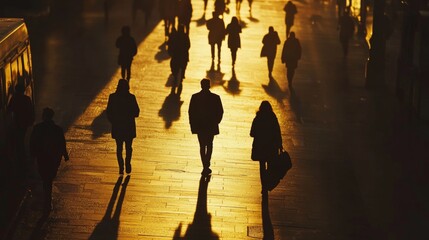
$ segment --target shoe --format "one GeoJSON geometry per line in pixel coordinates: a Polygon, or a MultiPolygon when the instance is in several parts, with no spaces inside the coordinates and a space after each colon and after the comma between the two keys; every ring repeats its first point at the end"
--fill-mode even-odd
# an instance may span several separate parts
{"type": "Polygon", "coordinates": [[[129,165],[126,165],[126,172],[127,174],[131,173],[131,164],[127,164],[129,165]]]}

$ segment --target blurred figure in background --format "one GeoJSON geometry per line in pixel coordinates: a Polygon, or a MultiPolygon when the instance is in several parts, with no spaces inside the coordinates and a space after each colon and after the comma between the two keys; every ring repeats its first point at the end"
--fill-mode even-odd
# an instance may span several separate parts
{"type": "Polygon", "coordinates": [[[228,47],[229,47],[231,51],[232,63],[233,68],[235,65],[237,55],[237,51],[241,46],[241,42],[240,35],[239,35],[242,31],[241,27],[238,21],[237,17],[233,16],[231,20],[231,23],[227,25],[226,32],[228,36],[228,47]]]}
{"type": "Polygon", "coordinates": [[[219,14],[216,12],[212,12],[212,18],[207,21],[206,26],[209,31],[208,37],[209,43],[211,47],[211,51],[212,63],[214,62],[215,56],[215,45],[217,45],[218,49],[218,64],[220,64],[221,58],[221,51],[222,41],[224,40],[225,36],[225,25],[223,19],[219,19],[219,14]]]}
{"type": "Polygon", "coordinates": [[[288,37],[290,32],[290,30],[294,23],[294,17],[296,13],[297,15],[297,10],[296,5],[291,2],[293,1],[288,1],[284,7],[284,10],[286,14],[285,16],[286,32],[286,37],[288,37]]]}
{"type": "Polygon", "coordinates": [[[179,1],[178,10],[178,18],[179,26],[182,25],[184,26],[184,31],[188,36],[189,34],[190,24],[192,16],[193,9],[192,7],[191,0],[181,0],[179,1]]]}
{"type": "Polygon", "coordinates": [[[344,58],[348,55],[348,47],[350,39],[353,37],[354,31],[355,29],[354,22],[350,14],[348,9],[347,8],[344,14],[340,19],[339,24],[339,39],[342,46],[344,58]]]}
{"type": "Polygon", "coordinates": [[[123,26],[121,30],[122,34],[116,41],[116,47],[119,48],[118,63],[121,67],[121,74],[122,78],[129,80],[130,80],[131,74],[131,66],[133,58],[137,53],[137,46],[135,41],[133,37],[131,37],[130,32],[130,27],[128,26],[123,26]]]}
{"type": "Polygon", "coordinates": [[[277,49],[277,45],[281,44],[278,34],[271,25],[269,28],[269,32],[265,35],[264,36],[262,41],[263,45],[260,56],[263,57],[267,57],[267,61],[269,76],[270,81],[272,78],[272,72],[274,64],[274,60],[276,55],[277,49]]]}
{"type": "Polygon", "coordinates": [[[292,88],[292,82],[298,63],[298,61],[301,57],[301,46],[299,41],[295,36],[295,35],[294,31],[290,32],[289,38],[285,41],[282,52],[282,63],[285,63],[287,70],[287,76],[288,84],[289,88],[292,88]]]}

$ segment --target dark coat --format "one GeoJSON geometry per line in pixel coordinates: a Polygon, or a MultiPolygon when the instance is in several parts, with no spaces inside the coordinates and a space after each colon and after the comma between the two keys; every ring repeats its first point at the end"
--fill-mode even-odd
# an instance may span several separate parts
{"type": "Polygon", "coordinates": [[[30,151],[32,156],[36,158],[38,166],[39,174],[43,180],[51,180],[55,178],[58,169],[60,165],[61,159],[64,156],[68,156],[66,148],[66,144],[64,134],[62,128],[57,125],[52,121],[44,121],[34,126],[32,133],[30,137],[30,151]]]}
{"type": "Polygon", "coordinates": [[[26,128],[32,125],[34,122],[35,117],[34,112],[33,104],[32,103],[31,98],[23,94],[15,93],[12,97],[7,107],[7,111],[13,113],[13,117],[14,123],[17,127],[22,128],[26,128]]]}
{"type": "Polygon", "coordinates": [[[189,25],[192,17],[193,8],[190,0],[183,0],[179,2],[178,7],[178,16],[179,24],[189,25]]]}
{"type": "Polygon", "coordinates": [[[206,26],[209,31],[208,38],[210,46],[211,45],[215,44],[219,44],[224,40],[225,36],[225,25],[223,20],[219,18],[212,18],[207,21],[206,26]]]}
{"type": "Polygon", "coordinates": [[[283,47],[282,56],[282,63],[286,63],[286,67],[289,68],[296,68],[298,63],[298,61],[301,57],[301,46],[299,40],[296,38],[289,37],[285,42],[283,47]]]}
{"type": "Polygon", "coordinates": [[[284,6],[284,10],[286,13],[285,20],[285,24],[288,26],[292,26],[294,23],[294,15],[297,14],[297,10],[296,5],[291,2],[286,2],[288,3],[284,6]]]}
{"type": "Polygon", "coordinates": [[[219,134],[219,129],[218,125],[221,121],[223,116],[223,107],[219,96],[208,91],[201,91],[197,93],[192,95],[188,111],[191,130],[192,134],[210,134],[215,135],[219,134]]]}
{"type": "Polygon", "coordinates": [[[189,58],[190,40],[188,35],[184,33],[179,31],[171,34],[169,39],[167,43],[168,47],[168,52],[171,57],[171,60],[170,65],[172,69],[177,69],[182,68],[187,65],[189,58]]]}
{"type": "Polygon", "coordinates": [[[340,18],[339,25],[340,29],[339,34],[340,41],[347,41],[353,36],[355,28],[353,20],[349,15],[345,15],[340,18]]]}
{"type": "Polygon", "coordinates": [[[106,111],[108,119],[112,125],[112,130],[111,134],[113,139],[128,140],[136,137],[136,131],[135,118],[139,116],[139,112],[140,110],[134,95],[127,92],[114,92],[116,93],[110,94],[106,111]]]}
{"type": "Polygon", "coordinates": [[[118,63],[120,65],[129,66],[137,52],[137,46],[135,41],[133,37],[125,35],[121,35],[116,41],[116,47],[119,48],[118,63]]]}
{"type": "Polygon", "coordinates": [[[230,23],[229,25],[228,23],[226,30],[226,34],[228,34],[228,47],[232,49],[236,49],[241,47],[241,42],[240,35],[239,35],[242,31],[242,29],[240,25],[238,24],[236,25],[232,23],[230,23]]]}
{"type": "Polygon", "coordinates": [[[269,58],[275,58],[277,50],[277,45],[280,44],[280,39],[278,35],[277,31],[273,31],[268,33],[264,36],[262,41],[263,45],[262,51],[266,57],[267,56],[269,58]]]}
{"type": "Polygon", "coordinates": [[[265,161],[271,161],[277,154],[279,149],[282,145],[282,140],[280,128],[276,115],[273,112],[265,113],[258,112],[252,123],[250,134],[250,136],[254,138],[252,146],[252,160],[265,161]]]}

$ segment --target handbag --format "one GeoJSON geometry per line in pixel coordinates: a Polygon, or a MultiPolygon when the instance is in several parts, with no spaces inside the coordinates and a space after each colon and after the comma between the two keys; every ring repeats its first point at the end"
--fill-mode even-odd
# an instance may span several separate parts
{"type": "Polygon", "coordinates": [[[270,162],[268,162],[267,179],[267,186],[266,186],[269,191],[271,191],[279,184],[280,180],[284,178],[288,170],[292,169],[292,164],[290,156],[288,152],[282,148],[279,152],[275,159],[274,159],[270,162]]]}
{"type": "Polygon", "coordinates": [[[267,57],[268,55],[268,49],[267,45],[263,45],[263,46],[261,50],[260,57],[267,57]]]}

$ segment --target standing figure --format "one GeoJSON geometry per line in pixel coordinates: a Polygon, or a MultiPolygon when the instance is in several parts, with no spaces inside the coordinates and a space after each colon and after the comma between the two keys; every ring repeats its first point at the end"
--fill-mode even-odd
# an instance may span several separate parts
{"type": "Polygon", "coordinates": [[[254,138],[252,146],[252,151],[251,158],[255,161],[259,161],[260,167],[260,176],[262,188],[262,194],[267,194],[267,168],[270,163],[277,155],[280,149],[282,149],[282,140],[280,127],[276,116],[272,108],[271,104],[267,101],[262,101],[258,111],[252,123],[250,134],[250,136],[254,138]]]}
{"type": "Polygon", "coordinates": [[[217,14],[218,15],[222,17],[226,10],[226,7],[225,0],[215,0],[214,5],[214,10],[217,14]]]}
{"type": "Polygon", "coordinates": [[[350,12],[346,10],[345,14],[340,18],[339,25],[339,39],[343,49],[344,58],[348,55],[348,48],[349,42],[352,37],[354,33],[355,28],[353,20],[349,13],[350,12]]]}
{"type": "Polygon", "coordinates": [[[252,19],[252,8],[253,0],[248,0],[249,8],[249,14],[252,19]]]}
{"type": "Polygon", "coordinates": [[[207,21],[206,26],[209,31],[208,37],[209,43],[211,47],[211,52],[212,62],[214,61],[215,55],[215,45],[217,45],[218,51],[218,64],[220,63],[221,57],[221,51],[222,41],[224,40],[225,36],[225,25],[223,19],[220,19],[218,14],[216,12],[212,12],[212,18],[207,21]]]}
{"type": "Polygon", "coordinates": [[[229,47],[231,51],[232,61],[232,66],[234,67],[235,65],[238,47],[239,49],[241,46],[240,34],[242,31],[242,29],[238,21],[237,17],[233,16],[231,20],[231,23],[227,25],[226,32],[228,36],[228,47],[229,47]]]}
{"type": "Polygon", "coordinates": [[[135,41],[133,37],[131,37],[130,32],[130,27],[128,26],[123,26],[122,29],[122,34],[116,41],[116,47],[119,48],[118,63],[121,67],[121,74],[122,78],[127,78],[125,79],[130,80],[131,74],[131,66],[133,58],[137,53],[137,46],[135,41]]]}
{"type": "Polygon", "coordinates": [[[236,0],[236,15],[239,16],[240,16],[240,14],[241,4],[243,0],[236,0]]]}
{"type": "Polygon", "coordinates": [[[201,85],[201,91],[192,95],[188,111],[191,130],[192,134],[197,134],[200,147],[200,154],[203,167],[202,175],[209,175],[212,171],[210,168],[210,164],[213,146],[214,135],[220,134],[218,125],[221,121],[223,116],[223,109],[220,97],[216,94],[210,92],[210,79],[202,79],[200,83],[201,85]]]}
{"type": "Polygon", "coordinates": [[[35,117],[34,113],[34,109],[32,101],[30,97],[24,94],[26,88],[20,82],[15,87],[15,92],[11,98],[7,107],[7,112],[12,113],[13,119],[13,126],[15,149],[14,153],[16,157],[16,169],[25,172],[26,168],[25,163],[26,158],[25,139],[26,134],[27,130],[34,122],[35,117]]]}
{"type": "Polygon", "coordinates": [[[269,32],[264,36],[262,41],[263,45],[261,53],[261,57],[267,57],[267,62],[269,74],[269,77],[271,80],[272,76],[272,72],[274,64],[274,60],[276,55],[277,49],[277,45],[281,44],[277,31],[274,31],[274,29],[271,25],[269,28],[269,32]]]}
{"type": "Polygon", "coordinates": [[[129,93],[129,86],[128,81],[124,79],[120,79],[115,93],[110,94],[108,101],[106,112],[107,113],[107,117],[112,126],[111,136],[116,142],[116,151],[119,168],[119,174],[124,174],[124,160],[122,154],[124,141],[125,143],[126,153],[125,162],[126,174],[131,173],[132,142],[136,135],[136,131],[135,118],[139,116],[139,107],[135,97],[133,94],[129,93]]]}
{"type": "Polygon", "coordinates": [[[189,35],[190,21],[191,23],[192,14],[193,10],[191,2],[191,0],[181,0],[179,1],[178,10],[178,18],[179,26],[182,25],[184,26],[185,30],[184,32],[188,35],[189,35]]]}
{"type": "Polygon", "coordinates": [[[178,90],[177,94],[180,95],[182,88],[182,81],[185,77],[185,73],[189,58],[190,41],[189,36],[184,31],[184,26],[179,24],[179,28],[177,32],[171,35],[168,41],[168,52],[171,57],[170,64],[171,71],[174,78],[174,80],[171,92],[174,93],[177,86],[178,86],[178,90]]]}
{"type": "Polygon", "coordinates": [[[299,41],[295,36],[295,35],[294,31],[290,32],[289,38],[285,41],[282,52],[282,63],[286,64],[287,71],[287,75],[288,85],[290,89],[292,86],[292,81],[294,76],[295,70],[297,67],[298,61],[301,57],[301,46],[299,41]]]}
{"type": "Polygon", "coordinates": [[[290,30],[294,23],[294,17],[296,13],[297,15],[297,10],[296,5],[291,2],[293,1],[289,1],[285,4],[284,9],[286,15],[285,15],[286,33],[286,37],[289,36],[290,30]]]}
{"type": "Polygon", "coordinates": [[[70,159],[66,147],[66,143],[62,127],[55,124],[53,120],[54,112],[51,108],[44,108],[42,114],[42,122],[34,126],[30,139],[30,151],[32,156],[36,158],[38,169],[38,171],[43,183],[44,207],[44,213],[49,214],[52,209],[52,187],[53,181],[56,176],[62,157],[67,161],[70,159]]]}

